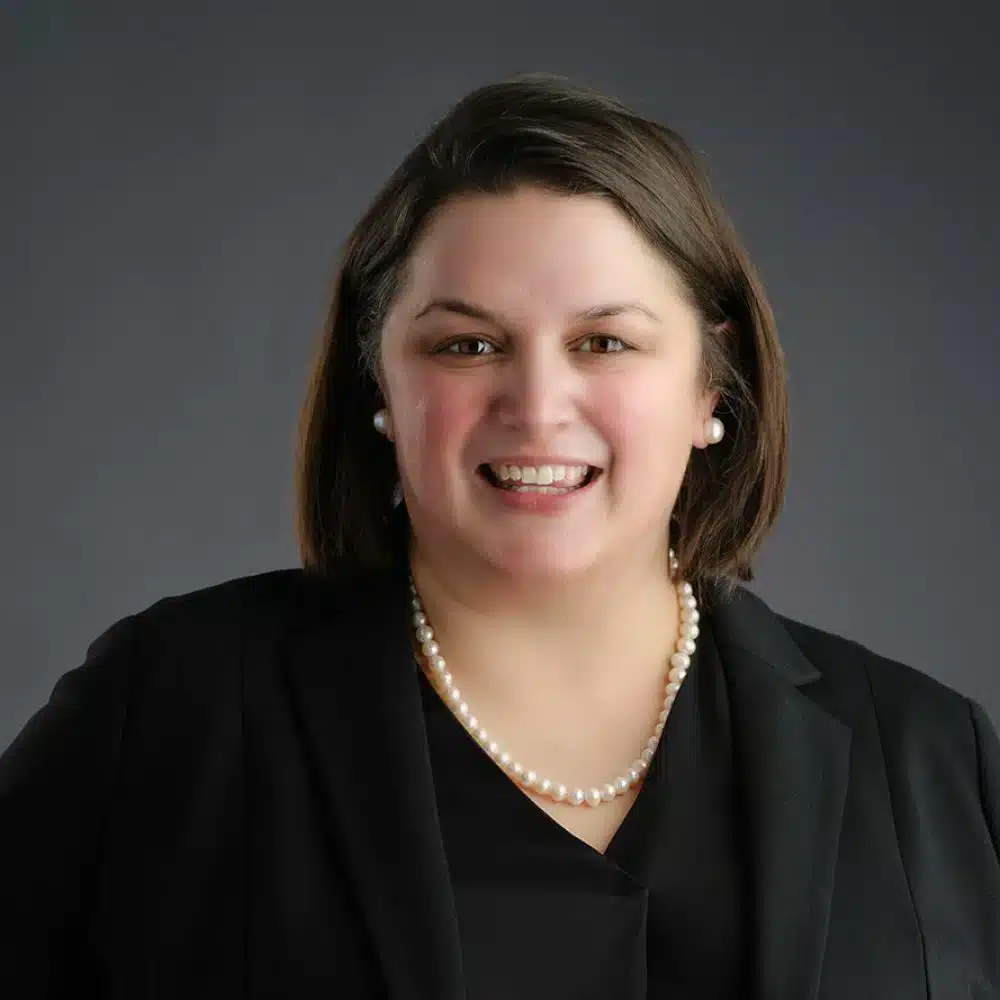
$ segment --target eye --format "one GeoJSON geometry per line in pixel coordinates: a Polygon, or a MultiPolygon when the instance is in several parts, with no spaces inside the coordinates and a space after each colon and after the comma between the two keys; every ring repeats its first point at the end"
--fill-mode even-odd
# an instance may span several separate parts
{"type": "Polygon", "coordinates": [[[632,349],[619,338],[601,334],[596,334],[588,337],[580,344],[579,351],[586,353],[597,353],[601,354],[618,353],[632,349]]]}
{"type": "Polygon", "coordinates": [[[480,337],[465,337],[448,343],[437,349],[435,353],[466,357],[477,357],[487,355],[495,350],[492,344],[480,337]]]}

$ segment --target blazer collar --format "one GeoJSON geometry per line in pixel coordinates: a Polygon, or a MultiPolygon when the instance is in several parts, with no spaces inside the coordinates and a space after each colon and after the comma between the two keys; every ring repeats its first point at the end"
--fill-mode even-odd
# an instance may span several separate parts
{"type": "MultiPolygon", "coordinates": [[[[343,585],[307,578],[299,615],[285,639],[283,660],[326,806],[331,836],[342,853],[393,1000],[464,999],[459,933],[439,823],[417,674],[410,646],[409,603],[405,570],[397,567],[343,585]]],[[[717,600],[706,614],[722,658],[730,694],[735,775],[740,793],[748,864],[753,995],[761,1000],[802,1000],[816,996],[825,946],[841,822],[848,780],[850,731],[800,691],[822,675],[794,643],[778,616],[759,598],[741,586],[729,600],[717,600]]]]}

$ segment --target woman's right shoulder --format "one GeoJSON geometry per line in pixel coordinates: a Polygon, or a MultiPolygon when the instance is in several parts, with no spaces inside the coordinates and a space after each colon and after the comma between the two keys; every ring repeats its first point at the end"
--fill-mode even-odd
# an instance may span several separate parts
{"type": "Polygon", "coordinates": [[[252,645],[257,649],[307,620],[329,616],[344,604],[344,593],[356,587],[357,579],[334,582],[298,568],[283,568],[227,579],[188,591],[171,593],[110,622],[90,640],[81,659],[56,678],[49,697],[6,749],[0,745],[0,755],[8,754],[0,764],[0,795],[11,756],[53,738],[56,731],[106,733],[109,740],[122,733],[126,717],[148,719],[164,716],[195,718],[232,702],[239,689],[244,653],[252,645]]]}
{"type": "Polygon", "coordinates": [[[191,590],[164,595],[151,603],[110,623],[88,645],[86,660],[114,660],[115,653],[128,648],[148,655],[131,658],[147,662],[177,659],[178,654],[201,661],[210,650],[222,652],[244,645],[248,639],[257,640],[283,633],[307,621],[335,616],[337,612],[374,584],[373,593],[380,588],[387,571],[377,570],[356,573],[334,581],[294,566],[234,577],[191,590]]]}

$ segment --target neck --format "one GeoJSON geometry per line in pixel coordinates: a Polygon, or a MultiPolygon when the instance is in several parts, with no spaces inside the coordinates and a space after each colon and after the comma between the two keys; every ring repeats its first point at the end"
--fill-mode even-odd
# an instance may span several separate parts
{"type": "Polygon", "coordinates": [[[482,691],[529,690],[543,700],[573,692],[587,698],[599,697],[621,685],[658,683],[677,638],[679,616],[675,586],[669,575],[666,550],[597,567],[566,578],[518,579],[480,562],[473,566],[453,556],[433,558],[414,541],[409,555],[413,577],[436,638],[457,682],[482,691]]]}

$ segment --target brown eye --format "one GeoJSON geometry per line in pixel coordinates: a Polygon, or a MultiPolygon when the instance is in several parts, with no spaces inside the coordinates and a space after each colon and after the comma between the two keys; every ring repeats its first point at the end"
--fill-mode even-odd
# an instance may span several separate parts
{"type": "Polygon", "coordinates": [[[587,338],[581,343],[580,350],[586,353],[598,353],[602,354],[615,353],[619,353],[628,349],[624,342],[618,338],[606,335],[594,335],[587,338]]]}
{"type": "Polygon", "coordinates": [[[481,337],[469,337],[450,342],[440,349],[439,353],[455,355],[466,357],[476,357],[488,354],[494,350],[492,345],[481,337]]]}

